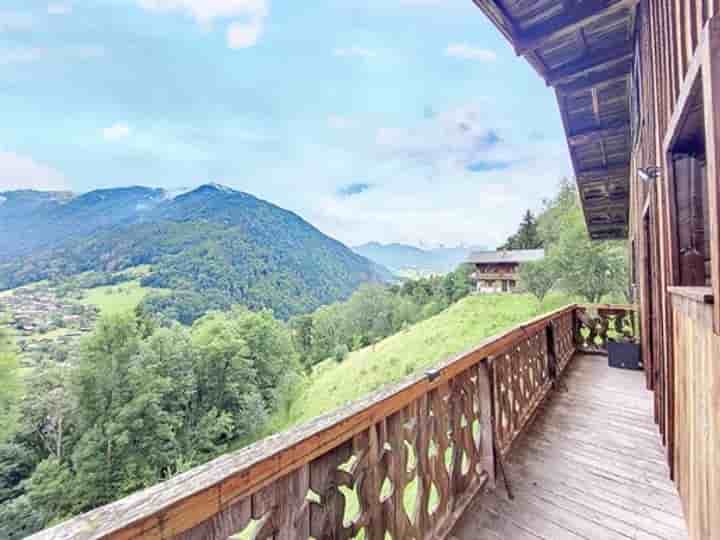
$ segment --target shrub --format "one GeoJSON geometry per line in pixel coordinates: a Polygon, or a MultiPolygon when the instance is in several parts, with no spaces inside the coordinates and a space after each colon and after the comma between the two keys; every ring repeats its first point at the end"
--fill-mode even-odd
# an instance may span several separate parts
{"type": "Polygon", "coordinates": [[[335,347],[333,354],[334,360],[338,363],[342,363],[347,357],[349,353],[349,350],[346,344],[340,344],[335,347]]]}

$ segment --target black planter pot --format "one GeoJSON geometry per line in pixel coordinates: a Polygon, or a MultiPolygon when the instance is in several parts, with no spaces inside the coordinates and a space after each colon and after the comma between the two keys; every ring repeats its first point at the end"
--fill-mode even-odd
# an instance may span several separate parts
{"type": "Polygon", "coordinates": [[[615,342],[611,341],[607,343],[608,355],[608,362],[610,367],[638,370],[642,370],[643,368],[640,351],[640,345],[632,342],[615,342]]]}

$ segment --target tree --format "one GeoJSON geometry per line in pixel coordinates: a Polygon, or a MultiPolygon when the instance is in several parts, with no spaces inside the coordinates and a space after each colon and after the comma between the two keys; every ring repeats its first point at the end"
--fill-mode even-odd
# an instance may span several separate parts
{"type": "Polygon", "coordinates": [[[340,344],[335,347],[333,354],[333,359],[338,363],[342,363],[346,359],[349,354],[349,350],[346,344],[340,344]]]}
{"type": "Polygon", "coordinates": [[[300,356],[300,361],[307,370],[312,366],[312,360],[311,356],[312,350],[312,338],[313,318],[311,314],[305,314],[293,317],[289,322],[292,336],[293,345],[300,356]]]}
{"type": "Polygon", "coordinates": [[[128,314],[102,318],[94,333],[82,344],[75,382],[75,391],[78,402],[78,415],[79,429],[82,434],[73,451],[72,459],[78,480],[82,482],[83,489],[78,492],[79,498],[78,503],[81,510],[112,501],[119,495],[127,492],[123,487],[123,462],[133,457],[124,453],[133,450],[128,443],[130,437],[121,420],[123,408],[134,399],[130,368],[139,349],[141,337],[136,318],[128,314]]]}
{"type": "Polygon", "coordinates": [[[18,419],[18,401],[21,394],[21,379],[18,360],[12,343],[8,334],[4,329],[0,328],[0,443],[7,439],[15,429],[18,419]]]}
{"type": "Polygon", "coordinates": [[[558,242],[560,234],[563,229],[563,223],[570,219],[577,219],[571,214],[577,214],[578,211],[582,212],[580,208],[579,199],[576,184],[571,179],[563,178],[559,182],[557,195],[550,199],[543,200],[544,207],[537,219],[537,231],[544,245],[549,247],[558,242]]]}
{"type": "Polygon", "coordinates": [[[537,249],[543,247],[543,242],[538,233],[536,218],[530,210],[527,210],[523,217],[517,233],[509,237],[505,244],[504,244],[497,249],[501,250],[537,249]]]}
{"type": "Polygon", "coordinates": [[[288,326],[274,318],[272,312],[268,310],[253,312],[243,307],[235,307],[227,316],[233,321],[238,337],[244,341],[248,350],[248,357],[256,374],[257,387],[264,399],[266,407],[271,410],[276,408],[276,389],[286,373],[298,373],[299,369],[298,356],[293,346],[293,342],[288,326]]]}
{"type": "Polygon", "coordinates": [[[41,367],[32,379],[33,391],[21,398],[22,419],[9,444],[0,444],[0,538],[20,538],[71,515],[104,504],[204,462],[236,446],[249,443],[266,428],[270,413],[277,410],[286,416],[302,382],[289,327],[273,318],[271,311],[252,312],[240,307],[225,313],[211,312],[189,328],[173,322],[161,328],[140,314],[130,313],[103,318],[94,332],[82,342],[76,363],[41,367]]]}
{"type": "Polygon", "coordinates": [[[521,285],[524,289],[532,294],[541,302],[558,281],[558,277],[556,269],[551,259],[547,258],[538,261],[528,262],[521,265],[519,272],[520,281],[521,285]]]}
{"type": "Polygon", "coordinates": [[[64,365],[58,365],[53,362],[47,362],[32,373],[27,380],[34,390],[24,395],[20,406],[22,420],[19,428],[25,441],[31,444],[42,457],[53,457],[61,461],[65,456],[65,450],[69,445],[68,434],[72,432],[76,405],[71,386],[72,369],[64,365]]]}
{"type": "Polygon", "coordinates": [[[538,231],[546,246],[546,254],[558,271],[559,285],[569,293],[581,296],[591,303],[598,302],[605,295],[624,290],[627,273],[627,263],[625,255],[625,241],[592,241],[588,234],[575,184],[566,178],[560,182],[558,194],[552,199],[545,202],[545,209],[538,219],[538,231]]]}
{"type": "Polygon", "coordinates": [[[473,266],[469,264],[462,264],[455,270],[445,275],[443,279],[443,285],[447,302],[449,304],[456,302],[463,298],[471,293],[473,288],[472,284],[471,275],[475,270],[473,266]]]}
{"type": "Polygon", "coordinates": [[[583,222],[580,227],[576,225],[569,225],[567,229],[562,232],[554,256],[557,263],[562,269],[561,278],[563,286],[568,292],[581,296],[591,303],[597,303],[606,295],[616,292],[622,292],[625,284],[627,272],[626,265],[625,249],[623,243],[610,241],[598,242],[590,240],[583,222]]]}
{"type": "Polygon", "coordinates": [[[348,326],[343,319],[345,315],[345,311],[341,304],[333,304],[322,307],[313,313],[312,337],[312,363],[315,364],[329,358],[333,353],[336,345],[340,343],[346,343],[352,337],[345,335],[345,331],[348,326]]]}
{"type": "Polygon", "coordinates": [[[198,406],[206,418],[219,417],[228,429],[226,438],[247,437],[264,424],[268,414],[262,395],[258,389],[258,375],[246,340],[236,322],[225,314],[217,312],[212,312],[193,324],[192,338],[198,354],[196,362],[198,406]]]}

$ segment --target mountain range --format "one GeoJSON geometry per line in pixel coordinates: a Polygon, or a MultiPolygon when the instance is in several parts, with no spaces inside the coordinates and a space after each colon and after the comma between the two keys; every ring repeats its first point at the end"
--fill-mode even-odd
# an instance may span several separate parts
{"type": "Polygon", "coordinates": [[[391,278],[388,271],[327,236],[297,215],[251,195],[216,184],[207,184],[177,195],[164,190],[138,186],[99,190],[79,195],[66,192],[14,191],[0,193],[0,290],[9,289],[35,281],[79,274],[88,271],[116,272],[138,265],[151,264],[153,272],[142,280],[144,285],[173,291],[155,302],[159,305],[176,309],[179,304],[192,303],[195,314],[240,302],[252,308],[272,308],[277,316],[284,318],[348,297],[361,283],[382,281],[391,278]]]}
{"type": "Polygon", "coordinates": [[[383,244],[376,242],[371,242],[351,248],[357,253],[397,273],[403,273],[409,271],[414,271],[422,273],[446,273],[452,271],[466,259],[470,249],[462,246],[452,247],[440,247],[428,249],[423,249],[415,246],[397,243],[383,244]]]}

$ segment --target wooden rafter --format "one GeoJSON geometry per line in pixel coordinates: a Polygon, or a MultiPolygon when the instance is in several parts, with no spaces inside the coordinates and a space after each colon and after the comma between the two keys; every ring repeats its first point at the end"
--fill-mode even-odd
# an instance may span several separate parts
{"type": "Polygon", "coordinates": [[[600,102],[599,97],[599,91],[597,87],[594,87],[591,92],[592,98],[592,103],[593,115],[597,125],[601,124],[600,102]]]}
{"type": "Polygon", "coordinates": [[[640,0],[601,0],[603,1],[585,2],[581,3],[548,21],[543,22],[537,29],[530,29],[518,35],[515,41],[516,52],[520,55],[524,55],[559,37],[570,34],[596,21],[601,18],[625,9],[635,9],[640,0]]]}
{"type": "Polygon", "coordinates": [[[628,79],[631,72],[632,62],[625,62],[627,63],[615,65],[608,70],[597,72],[588,73],[586,77],[573,82],[556,86],[556,90],[563,95],[569,95],[588,91],[594,88],[603,88],[628,79]]]}
{"type": "MultiPolygon", "coordinates": [[[[519,31],[515,22],[503,5],[495,0],[473,0],[474,4],[479,8],[511,43],[516,42],[519,31]]],[[[547,72],[547,67],[539,54],[531,52],[526,55],[526,59],[530,62],[542,78],[546,78],[547,72]]]]}
{"type": "MultiPolygon", "coordinates": [[[[592,103],[593,115],[595,119],[597,125],[601,125],[601,115],[600,106],[599,91],[596,87],[591,90],[592,98],[592,103]]],[[[598,141],[602,157],[602,163],[605,168],[608,164],[607,154],[603,138],[598,139],[598,141]]]]}
{"type": "Polygon", "coordinates": [[[592,71],[602,69],[627,60],[632,60],[633,56],[632,44],[629,41],[620,46],[600,51],[550,71],[546,77],[546,81],[549,86],[555,86],[570,79],[592,71]]]}
{"type": "Polygon", "coordinates": [[[568,136],[568,142],[571,146],[575,146],[593,143],[606,138],[623,135],[629,132],[630,126],[628,122],[624,121],[612,126],[607,126],[585,130],[568,136]]]}
{"type": "Polygon", "coordinates": [[[583,183],[606,181],[610,178],[625,178],[626,180],[629,170],[629,162],[625,164],[618,164],[607,167],[602,167],[577,171],[577,179],[579,184],[585,184],[583,183]]]}
{"type": "Polygon", "coordinates": [[[612,228],[611,237],[627,236],[629,177],[629,145],[617,144],[628,139],[630,123],[624,103],[628,98],[628,92],[622,90],[632,74],[634,59],[634,28],[639,4],[644,0],[557,0],[549,6],[543,3],[544,9],[529,9],[537,0],[523,0],[517,12],[506,7],[510,4],[504,0],[472,0],[509,40],[517,53],[523,55],[550,87],[554,87],[568,141],[570,156],[579,187],[589,190],[583,200],[585,220],[589,228],[597,228],[597,209],[613,208],[613,221],[603,225],[612,228]],[[585,163],[588,149],[581,146],[592,143],[593,154],[599,159],[585,163]],[[595,119],[591,129],[586,129],[588,112],[595,119]],[[628,32],[616,31],[619,25],[627,25],[628,32]],[[596,40],[596,35],[606,35],[612,39],[596,40]],[[603,118],[606,108],[609,119],[603,118]]]}

